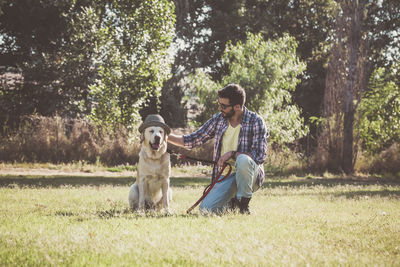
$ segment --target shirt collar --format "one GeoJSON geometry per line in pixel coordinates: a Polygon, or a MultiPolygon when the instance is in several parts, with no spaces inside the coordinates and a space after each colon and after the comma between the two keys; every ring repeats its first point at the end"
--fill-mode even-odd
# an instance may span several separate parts
{"type": "Polygon", "coordinates": [[[250,118],[250,114],[247,108],[245,106],[243,107],[244,111],[242,119],[242,123],[249,123],[250,118]]]}

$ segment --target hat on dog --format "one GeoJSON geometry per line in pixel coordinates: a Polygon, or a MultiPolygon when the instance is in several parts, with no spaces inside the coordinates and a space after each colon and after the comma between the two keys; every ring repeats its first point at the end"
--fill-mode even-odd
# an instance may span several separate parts
{"type": "Polygon", "coordinates": [[[153,126],[158,126],[163,127],[167,134],[170,134],[171,131],[169,126],[166,124],[165,124],[164,120],[161,115],[155,114],[151,114],[146,117],[144,122],[140,125],[139,130],[140,134],[141,133],[147,128],[153,126]]]}

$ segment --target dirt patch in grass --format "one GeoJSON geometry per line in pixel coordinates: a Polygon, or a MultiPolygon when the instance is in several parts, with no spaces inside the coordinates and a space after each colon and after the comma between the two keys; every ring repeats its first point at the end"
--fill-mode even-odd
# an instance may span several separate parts
{"type": "Polygon", "coordinates": [[[105,170],[93,170],[89,169],[75,170],[55,169],[41,168],[12,167],[2,167],[0,170],[0,175],[5,176],[3,175],[24,176],[82,176],[94,177],[99,176],[109,177],[130,176],[136,176],[136,171],[130,171],[112,172],[105,170]]]}

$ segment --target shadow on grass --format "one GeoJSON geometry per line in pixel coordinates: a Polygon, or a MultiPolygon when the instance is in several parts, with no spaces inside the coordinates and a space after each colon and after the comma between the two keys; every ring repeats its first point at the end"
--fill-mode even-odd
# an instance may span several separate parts
{"type": "Polygon", "coordinates": [[[364,178],[360,179],[352,178],[314,178],[290,180],[267,180],[263,185],[264,189],[285,188],[318,188],[316,187],[331,188],[337,186],[355,186],[348,189],[336,191],[332,193],[328,192],[322,192],[319,190],[309,191],[299,194],[302,195],[330,195],[336,197],[343,197],[351,199],[366,199],[370,197],[389,197],[400,198],[400,179],[381,178],[371,177],[369,178],[364,178]],[[380,186],[381,190],[366,188],[369,186],[380,186]],[[386,187],[393,186],[390,190],[386,187]]]}
{"type": "Polygon", "coordinates": [[[400,179],[388,179],[371,177],[371,178],[362,179],[350,178],[303,178],[287,180],[277,180],[269,179],[263,183],[263,187],[271,188],[282,187],[312,187],[319,186],[328,187],[332,187],[340,185],[356,185],[360,186],[379,185],[389,185],[400,186],[400,179]]]}
{"type": "MultiPolygon", "coordinates": [[[[313,195],[317,194],[330,195],[337,197],[353,198],[355,199],[366,198],[375,196],[400,198],[400,179],[387,179],[371,177],[362,179],[352,178],[309,178],[287,179],[267,179],[263,186],[263,190],[278,188],[307,188],[320,187],[329,188],[341,185],[347,185],[358,186],[358,188],[343,190],[332,193],[322,192],[318,190],[303,193],[313,195]],[[371,185],[383,186],[382,190],[370,189],[362,189],[371,185]],[[388,189],[384,186],[394,186],[394,188],[388,189]]],[[[128,187],[135,182],[135,177],[128,176],[124,177],[115,177],[95,176],[91,177],[85,176],[37,176],[7,175],[0,175],[0,187],[6,187],[13,188],[18,187],[43,188],[50,187],[55,188],[69,186],[75,187],[86,186],[124,186],[128,187]]],[[[210,179],[197,177],[171,177],[171,187],[205,187],[210,183],[210,179]]],[[[107,212],[101,215],[105,217],[110,216],[107,212]]],[[[289,195],[294,192],[288,192],[289,195]]]]}
{"type": "Polygon", "coordinates": [[[335,193],[334,196],[337,197],[344,197],[350,199],[364,199],[376,197],[377,197],[400,198],[400,190],[389,190],[383,189],[385,190],[379,190],[359,191],[354,191],[335,193]]]}
{"type": "MultiPolygon", "coordinates": [[[[112,186],[131,186],[135,181],[135,177],[115,177],[95,176],[91,177],[85,176],[32,176],[10,175],[2,175],[0,178],[0,187],[31,187],[35,188],[54,187],[56,188],[66,186],[71,186],[75,187],[84,186],[103,186],[107,185],[112,186]]],[[[209,184],[210,180],[206,178],[180,177],[171,177],[171,186],[174,187],[197,186],[205,186],[209,184]]]]}
{"type": "Polygon", "coordinates": [[[177,213],[168,214],[160,211],[150,210],[140,213],[133,211],[126,207],[112,207],[104,209],[97,209],[90,212],[80,212],[59,210],[48,215],[52,216],[63,217],[67,217],[77,221],[85,221],[95,219],[105,219],[103,220],[119,218],[132,219],[144,219],[148,218],[152,219],[175,218],[197,218],[201,215],[197,213],[191,213],[189,214],[185,213],[181,214],[177,213]]]}

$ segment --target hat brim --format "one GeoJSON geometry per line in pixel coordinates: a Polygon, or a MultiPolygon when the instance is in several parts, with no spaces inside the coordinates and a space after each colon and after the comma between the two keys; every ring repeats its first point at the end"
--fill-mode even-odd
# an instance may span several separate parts
{"type": "Polygon", "coordinates": [[[171,130],[169,126],[167,124],[160,122],[156,122],[156,121],[154,122],[142,123],[138,129],[141,134],[146,128],[153,126],[158,126],[164,128],[167,134],[170,134],[171,130]]]}

